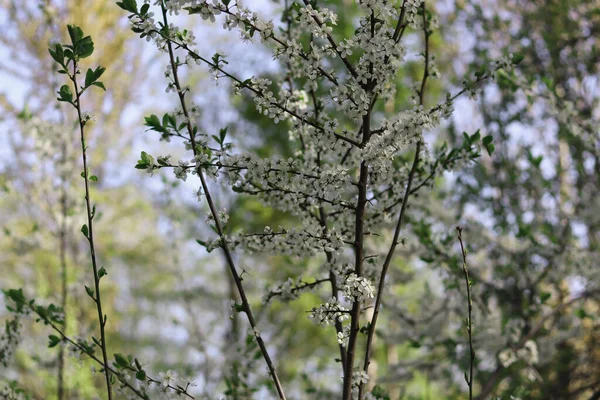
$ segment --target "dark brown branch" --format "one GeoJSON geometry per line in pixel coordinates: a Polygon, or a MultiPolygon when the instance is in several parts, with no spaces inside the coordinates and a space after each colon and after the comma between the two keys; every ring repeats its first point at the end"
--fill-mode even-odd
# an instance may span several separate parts
{"type": "MultiPolygon", "coordinates": [[[[372,318],[368,328],[367,340],[365,350],[365,354],[363,370],[368,373],[372,351],[373,340],[382,299],[386,276],[398,242],[404,216],[406,211],[411,190],[412,183],[419,163],[421,146],[421,139],[416,144],[415,157],[409,175],[407,184],[393,238],[392,243],[388,252],[382,268],[378,284],[375,304],[372,318]]],[[[425,99],[423,95],[427,79],[429,75],[429,34],[425,17],[425,1],[422,5],[423,10],[425,47],[425,65],[419,96],[421,107],[425,99]]],[[[364,392],[364,383],[359,384],[359,400],[361,400],[364,392]]]]}
{"type": "MultiPolygon", "coordinates": [[[[198,173],[207,203],[214,221],[216,230],[220,238],[220,244],[239,293],[244,311],[252,328],[255,333],[255,337],[274,383],[280,399],[285,400],[286,398],[280,381],[274,365],[271,359],[263,339],[257,329],[257,325],[248,300],[234,261],[227,243],[225,239],[223,229],[220,222],[219,216],[201,168],[198,173]]],[[[186,118],[188,134],[192,145],[194,156],[196,156],[198,151],[191,119],[188,112],[185,97],[185,93],[181,87],[178,76],[178,65],[175,58],[173,50],[172,41],[168,39],[167,43],[168,51],[173,73],[173,77],[184,116],[186,118]]],[[[169,27],[165,6],[161,3],[162,14],[165,27],[169,27]]]]}

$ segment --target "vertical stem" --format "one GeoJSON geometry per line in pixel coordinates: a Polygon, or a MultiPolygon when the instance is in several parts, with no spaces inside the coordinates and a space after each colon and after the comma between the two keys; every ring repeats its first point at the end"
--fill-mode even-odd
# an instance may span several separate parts
{"type": "MultiPolygon", "coordinates": [[[[368,166],[364,160],[360,165],[360,172],[358,186],[358,197],[355,214],[355,238],[354,242],[355,254],[355,274],[359,277],[363,277],[364,245],[364,224],[365,212],[367,201],[368,166]]],[[[350,328],[345,369],[343,391],[343,400],[351,400],[352,396],[353,371],[357,340],[359,331],[360,313],[361,302],[359,298],[355,298],[352,305],[350,328]]],[[[369,141],[371,134],[371,107],[363,117],[362,128],[362,144],[365,145],[369,141]]],[[[370,20],[370,30],[371,38],[375,37],[375,16],[373,11],[371,11],[370,20]]],[[[365,89],[370,95],[377,82],[373,78],[369,78],[365,89]]],[[[373,64],[371,63],[368,70],[373,73],[373,64]]]]}
{"type": "Polygon", "coordinates": [[[94,278],[95,296],[94,300],[97,307],[98,318],[100,326],[100,339],[104,368],[108,399],[112,400],[112,392],[110,378],[110,372],[108,368],[108,362],[106,338],[105,332],[106,318],[103,312],[102,307],[100,289],[100,279],[98,272],[93,233],[93,221],[92,208],[90,202],[90,195],[87,156],[84,129],[85,123],[82,117],[80,91],[77,82],[78,69],[76,60],[73,63],[73,74],[70,78],[74,86],[74,91],[76,95],[75,107],[77,111],[79,122],[81,146],[82,150],[83,170],[85,186],[85,196],[88,227],[88,233],[87,237],[90,249],[90,253],[94,278]]]}
{"type": "Polygon", "coordinates": [[[462,238],[462,227],[458,226],[456,228],[458,236],[458,239],[460,243],[463,260],[463,269],[467,291],[468,309],[468,316],[466,322],[469,341],[470,359],[469,378],[466,379],[469,389],[469,400],[473,400],[473,382],[474,366],[475,354],[472,337],[472,308],[471,287],[466,260],[466,250],[465,250],[462,238]]]}
{"type": "MultiPolygon", "coordinates": [[[[67,273],[66,250],[67,242],[66,238],[67,232],[67,226],[66,221],[68,209],[67,200],[67,187],[66,178],[63,174],[63,179],[61,184],[61,221],[59,237],[59,255],[61,267],[61,297],[60,301],[64,314],[64,319],[63,328],[66,333],[67,327],[67,315],[66,311],[68,294],[67,289],[67,273]]],[[[64,385],[65,354],[63,346],[59,346],[58,352],[57,383],[57,396],[58,400],[64,400],[66,395],[64,385]]],[[[64,140],[61,147],[62,155],[61,161],[63,165],[66,161],[66,140],[64,140]]]]}
{"type": "MultiPolygon", "coordinates": [[[[329,280],[331,285],[332,297],[338,300],[339,293],[337,284],[337,280],[334,272],[330,268],[329,275],[329,280]]],[[[342,370],[345,373],[347,354],[343,344],[339,343],[340,358],[342,366],[342,370]]],[[[327,229],[327,214],[323,207],[319,207],[319,211],[320,223],[323,228],[327,229]]],[[[337,333],[343,333],[343,326],[341,322],[336,318],[334,325],[337,333]]],[[[331,253],[327,251],[326,258],[329,264],[333,261],[333,257],[331,253]]]]}
{"type": "MultiPolygon", "coordinates": [[[[373,313],[368,329],[363,370],[368,373],[372,351],[373,341],[384,289],[386,276],[398,243],[399,237],[407,207],[412,185],[420,159],[420,152],[422,144],[421,139],[416,144],[415,157],[411,169],[409,173],[407,185],[405,191],[392,242],[381,270],[373,313]]],[[[419,92],[419,102],[421,106],[424,104],[424,93],[429,73],[429,40],[430,33],[427,27],[425,1],[423,1],[422,8],[422,12],[425,48],[424,54],[425,60],[424,70],[421,84],[419,92]]],[[[404,9],[404,2],[400,18],[399,18],[394,37],[400,36],[400,28],[403,17],[404,9]]],[[[359,392],[358,399],[361,400],[364,393],[364,383],[359,384],[359,392]]]]}

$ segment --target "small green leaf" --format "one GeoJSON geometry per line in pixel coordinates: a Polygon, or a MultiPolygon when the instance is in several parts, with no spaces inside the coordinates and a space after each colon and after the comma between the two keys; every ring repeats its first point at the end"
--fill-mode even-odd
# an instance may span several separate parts
{"type": "Polygon", "coordinates": [[[471,142],[470,137],[466,132],[463,132],[463,136],[465,140],[465,143],[468,143],[470,145],[471,142]]]}
{"type": "Polygon", "coordinates": [[[95,80],[99,79],[103,74],[105,72],[106,68],[99,66],[94,70],[94,76],[95,80]]]}
{"type": "Polygon", "coordinates": [[[57,43],[56,45],[55,43],[54,49],[50,48],[49,47],[49,52],[54,60],[59,64],[64,67],[64,54],[63,49],[61,45],[57,43]]]}
{"type": "Polygon", "coordinates": [[[106,88],[102,82],[95,82],[91,84],[94,86],[96,86],[102,88],[105,92],[106,90],[106,88]]]}
{"type": "Polygon", "coordinates": [[[57,345],[61,342],[61,340],[58,336],[54,335],[49,335],[49,343],[48,347],[51,348],[55,347],[57,345]]]}
{"type": "Polygon", "coordinates": [[[85,79],[85,87],[87,87],[89,86],[95,81],[94,72],[91,68],[88,68],[85,79]]]}
{"type": "Polygon", "coordinates": [[[85,285],[86,294],[87,292],[88,296],[95,300],[94,296],[94,292],[90,287],[86,286],[85,285]]]}
{"type": "Polygon", "coordinates": [[[146,169],[150,166],[154,166],[154,158],[146,152],[142,151],[141,154],[140,159],[137,163],[135,167],[137,169],[146,169]]]}
{"type": "Polygon", "coordinates": [[[89,177],[89,180],[96,182],[98,181],[98,177],[94,175],[93,175],[89,177]]]}
{"type": "Polygon", "coordinates": [[[142,151],[141,154],[141,160],[145,162],[145,163],[149,165],[153,165],[154,163],[154,158],[150,155],[144,151],[142,151]]]}
{"type": "Polygon", "coordinates": [[[524,58],[525,57],[521,54],[515,54],[514,56],[513,54],[512,62],[514,65],[518,65],[524,58]]]}
{"type": "Polygon", "coordinates": [[[107,275],[107,273],[104,267],[101,267],[99,271],[98,272],[98,277],[99,279],[102,278],[102,277],[107,275]]]}
{"type": "Polygon", "coordinates": [[[83,224],[81,228],[81,232],[83,233],[86,238],[88,238],[89,231],[88,228],[87,224],[83,224]]]}
{"type": "Polygon", "coordinates": [[[71,39],[72,44],[75,45],[83,38],[83,33],[82,29],[75,25],[69,25],[67,26],[69,35],[71,39]]]}
{"type": "Polygon", "coordinates": [[[114,356],[115,360],[117,364],[118,365],[122,367],[129,367],[130,364],[126,357],[119,353],[115,353],[114,356]]]}
{"type": "Polygon", "coordinates": [[[141,381],[145,381],[147,376],[145,371],[144,370],[140,370],[136,372],[136,379],[137,379],[141,381]]]}
{"type": "Polygon", "coordinates": [[[542,304],[544,303],[551,297],[551,293],[549,292],[541,292],[540,297],[540,301],[542,304]]]}
{"type": "Polygon", "coordinates": [[[135,0],[123,0],[125,1],[115,3],[118,5],[118,6],[127,11],[137,14],[137,4],[135,0]]]}
{"type": "Polygon", "coordinates": [[[71,91],[70,87],[67,85],[62,85],[58,92],[59,96],[58,101],[62,101],[72,103],[73,98],[73,94],[71,91]]]}
{"type": "Polygon", "coordinates": [[[75,53],[81,58],[86,58],[93,54],[94,49],[94,45],[92,40],[90,36],[83,38],[80,42],[79,42],[75,48],[75,53]]]}
{"type": "Polygon", "coordinates": [[[150,5],[151,4],[145,4],[141,7],[140,12],[141,15],[146,15],[149,9],[150,5]]]}
{"type": "Polygon", "coordinates": [[[159,119],[156,115],[153,114],[149,117],[145,117],[145,125],[149,127],[153,130],[162,133],[168,133],[168,131],[165,127],[170,119],[170,118],[169,114],[165,114],[163,117],[163,121],[162,125],[159,119]]]}
{"type": "Polygon", "coordinates": [[[494,144],[493,143],[493,139],[492,135],[488,135],[483,138],[482,143],[484,147],[490,156],[493,152],[495,148],[494,144]]]}
{"type": "Polygon", "coordinates": [[[580,308],[576,310],[575,314],[578,318],[583,319],[589,316],[583,308],[580,308]]]}

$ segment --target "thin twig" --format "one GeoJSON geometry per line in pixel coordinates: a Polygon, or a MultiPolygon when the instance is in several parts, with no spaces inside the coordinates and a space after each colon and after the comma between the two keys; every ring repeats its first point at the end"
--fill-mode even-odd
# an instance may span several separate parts
{"type": "Polygon", "coordinates": [[[466,324],[469,341],[470,359],[469,376],[468,379],[465,373],[465,379],[469,388],[469,400],[473,400],[473,379],[474,369],[475,353],[473,345],[472,332],[472,309],[471,286],[466,260],[466,252],[462,238],[462,227],[458,226],[456,227],[458,238],[460,243],[463,260],[463,269],[467,291],[468,311],[468,316],[466,320],[466,324]]]}
{"type": "MultiPolygon", "coordinates": [[[[231,253],[229,248],[220,222],[219,215],[212,198],[202,170],[198,169],[197,171],[207,203],[211,212],[217,233],[220,239],[220,246],[223,251],[233,277],[241,299],[244,311],[252,328],[259,347],[267,365],[269,372],[274,383],[280,399],[285,400],[285,394],[274,365],[271,359],[263,339],[257,329],[257,325],[252,312],[243,286],[231,253]]],[[[185,91],[183,91],[178,77],[178,64],[175,58],[171,40],[167,40],[167,44],[170,61],[173,73],[173,79],[187,124],[187,129],[192,146],[192,150],[195,157],[197,154],[197,147],[193,128],[187,107],[185,96],[185,91]]],[[[165,30],[169,27],[165,5],[161,1],[161,8],[165,30]]]]}
{"type": "MultiPolygon", "coordinates": [[[[126,387],[143,400],[150,400],[149,396],[137,389],[122,376],[119,372],[103,362],[104,361],[94,355],[95,354],[89,352],[87,348],[67,336],[65,332],[61,329],[45,315],[39,314],[36,308],[31,303],[27,303],[26,306],[37,315],[44,323],[49,325],[53,330],[59,334],[62,340],[74,346],[83,354],[85,354],[97,363],[104,369],[111,373],[126,387]]],[[[169,384],[165,388],[172,390],[178,394],[182,394],[192,400],[196,398],[186,391],[188,390],[182,390],[181,386],[175,387],[169,384]]],[[[162,384],[162,382],[151,377],[147,376],[145,380],[149,383],[158,384],[162,384]]],[[[129,369],[133,370],[130,366],[129,369]]]]}
{"type": "MultiPolygon", "coordinates": [[[[160,31],[153,30],[152,32],[158,33],[160,35],[170,44],[174,44],[187,52],[190,56],[196,60],[200,60],[215,70],[220,72],[229,79],[237,83],[242,87],[247,89],[254,93],[261,98],[265,98],[264,94],[259,90],[255,88],[245,81],[243,81],[223,69],[218,65],[201,56],[192,50],[184,43],[179,43],[172,38],[160,31]]],[[[301,122],[311,126],[321,132],[325,132],[324,128],[316,123],[305,118],[294,111],[276,102],[269,101],[269,104],[290,115],[301,122]]],[[[364,147],[364,145],[355,141],[352,139],[337,133],[333,133],[335,138],[343,141],[360,148],[364,147]]]]}

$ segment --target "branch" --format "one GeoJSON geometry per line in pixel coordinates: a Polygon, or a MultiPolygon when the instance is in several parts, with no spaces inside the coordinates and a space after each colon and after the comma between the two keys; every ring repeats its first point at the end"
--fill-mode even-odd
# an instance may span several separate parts
{"type": "Polygon", "coordinates": [[[465,280],[467,292],[468,310],[468,316],[466,320],[467,331],[469,340],[470,360],[469,377],[467,378],[465,371],[465,379],[469,388],[469,400],[473,400],[473,378],[475,354],[472,337],[472,309],[471,288],[471,284],[467,267],[466,258],[466,252],[462,238],[462,227],[458,226],[456,228],[460,244],[463,261],[463,271],[465,276],[465,280]]]}
{"type": "MultiPolygon", "coordinates": [[[[396,226],[392,242],[381,270],[374,309],[372,318],[368,328],[367,340],[365,350],[365,355],[363,367],[364,372],[368,373],[372,351],[373,340],[377,321],[382,300],[386,276],[397,245],[401,229],[411,190],[412,183],[419,163],[421,146],[422,143],[420,139],[416,144],[415,157],[409,175],[407,184],[396,226]]],[[[425,3],[423,3],[423,17],[425,44],[425,65],[420,92],[420,105],[423,106],[423,95],[427,79],[429,75],[429,35],[425,15],[425,3]]],[[[359,400],[363,399],[364,383],[359,384],[359,400]]]]}
{"type": "MultiPolygon", "coordinates": [[[[95,249],[93,231],[93,220],[95,212],[95,205],[92,209],[90,202],[89,176],[84,129],[86,122],[82,116],[81,107],[81,92],[78,86],[77,79],[78,69],[76,60],[73,60],[73,74],[69,76],[73,84],[76,97],[74,105],[77,111],[79,123],[83,165],[83,174],[85,185],[85,196],[87,219],[87,232],[83,232],[88,240],[94,277],[95,297],[90,295],[96,304],[97,311],[100,328],[100,339],[102,354],[104,365],[108,365],[108,361],[106,340],[105,329],[107,317],[103,312],[101,300],[100,285],[100,281],[101,277],[98,272],[95,249]]],[[[109,370],[105,367],[105,378],[107,389],[108,400],[112,400],[112,390],[109,370]]]]}
{"type": "MultiPolygon", "coordinates": [[[[256,327],[257,326],[240,277],[238,273],[229,248],[225,239],[218,212],[213,201],[203,173],[199,168],[198,173],[204,193],[214,221],[217,232],[220,238],[221,247],[223,251],[238,290],[246,314],[249,322],[254,332],[256,339],[273,381],[275,385],[280,399],[285,400],[285,395],[274,365],[266,348],[265,344],[256,327]]],[[[192,146],[192,150],[195,157],[197,154],[197,149],[194,132],[190,117],[187,108],[185,97],[185,93],[181,87],[178,76],[178,65],[175,59],[171,40],[167,40],[167,44],[171,67],[172,67],[174,82],[176,86],[178,95],[186,121],[187,129],[192,146]]],[[[167,13],[164,5],[161,1],[161,7],[165,28],[169,26],[167,18],[167,13]]]]}
{"type": "MultiPolygon", "coordinates": [[[[241,87],[248,89],[260,97],[264,99],[265,97],[261,91],[255,88],[226,71],[216,64],[204,58],[189,48],[186,44],[177,42],[172,38],[166,35],[162,31],[152,30],[164,38],[170,46],[174,44],[183,49],[191,56],[195,59],[203,62],[215,70],[219,71],[225,76],[233,81],[238,83],[241,87]]],[[[306,119],[295,112],[278,103],[269,101],[269,104],[292,116],[298,120],[311,126],[321,132],[325,132],[325,129],[321,126],[312,121],[306,119]]],[[[347,137],[334,132],[334,137],[340,140],[347,142],[356,147],[364,147],[361,144],[347,137]]]]}

